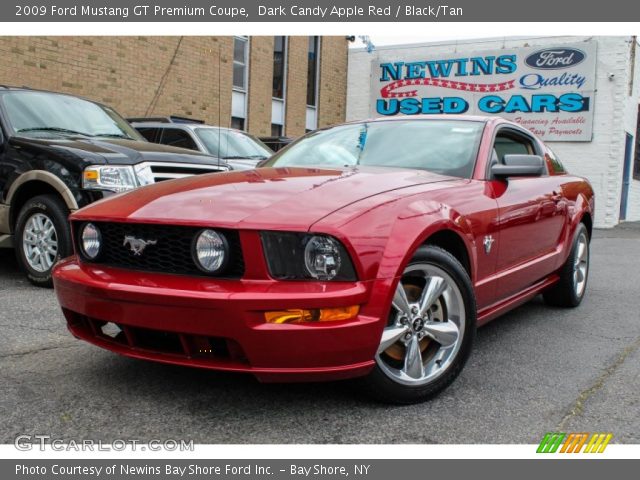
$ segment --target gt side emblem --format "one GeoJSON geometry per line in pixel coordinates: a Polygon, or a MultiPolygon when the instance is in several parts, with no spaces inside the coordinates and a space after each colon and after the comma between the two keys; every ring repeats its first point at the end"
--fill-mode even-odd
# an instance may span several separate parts
{"type": "Polygon", "coordinates": [[[128,246],[135,256],[140,256],[146,248],[147,246],[152,245],[156,245],[158,240],[145,240],[136,238],[132,236],[124,236],[124,241],[123,246],[128,246]]]}
{"type": "Polygon", "coordinates": [[[494,239],[491,235],[488,235],[484,237],[483,246],[484,244],[485,253],[488,254],[490,253],[492,246],[495,240],[494,239]]]}

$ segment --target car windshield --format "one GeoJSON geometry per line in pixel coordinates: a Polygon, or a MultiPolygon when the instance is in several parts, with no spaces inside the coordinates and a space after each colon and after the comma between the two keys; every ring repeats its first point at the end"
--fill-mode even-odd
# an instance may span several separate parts
{"type": "Polygon", "coordinates": [[[83,99],[67,95],[43,92],[34,92],[21,91],[7,93],[1,96],[6,115],[11,126],[16,133],[37,132],[53,132],[61,134],[80,135],[95,137],[109,137],[142,140],[141,136],[121,117],[114,110],[83,99]]]}
{"type": "Polygon", "coordinates": [[[247,158],[264,159],[270,157],[273,153],[269,148],[257,139],[241,131],[215,128],[197,128],[195,132],[207,149],[208,153],[224,159],[234,159],[247,158]]]}
{"type": "Polygon", "coordinates": [[[360,165],[419,169],[458,177],[469,178],[472,173],[484,125],[483,122],[447,120],[413,120],[377,121],[343,125],[310,133],[273,157],[263,165],[269,167],[296,166],[339,167],[360,165]]]}

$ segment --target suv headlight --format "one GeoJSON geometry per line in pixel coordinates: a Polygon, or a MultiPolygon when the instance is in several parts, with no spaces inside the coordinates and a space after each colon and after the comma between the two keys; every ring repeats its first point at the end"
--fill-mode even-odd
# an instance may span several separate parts
{"type": "Polygon", "coordinates": [[[276,232],[268,231],[261,233],[262,242],[268,267],[272,277],[282,280],[354,281],[357,279],[352,262],[344,246],[336,239],[330,235],[286,232],[276,232]]]}
{"type": "Polygon", "coordinates": [[[107,165],[103,166],[90,166],[85,168],[83,174],[83,180],[82,184],[84,189],[95,190],[103,190],[115,192],[117,193],[133,189],[139,186],[134,169],[130,166],[118,166],[107,165]]]}

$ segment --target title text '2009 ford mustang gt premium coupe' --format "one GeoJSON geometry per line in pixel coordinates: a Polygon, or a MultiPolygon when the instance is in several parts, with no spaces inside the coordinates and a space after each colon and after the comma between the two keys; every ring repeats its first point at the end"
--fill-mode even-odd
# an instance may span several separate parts
{"type": "Polygon", "coordinates": [[[584,297],[589,266],[589,247],[594,211],[593,190],[585,179],[569,175],[550,149],[522,127],[498,118],[462,117],[419,117],[362,121],[315,131],[274,156],[261,169],[193,177],[152,185],[93,204],[71,215],[76,255],[60,262],[53,273],[56,290],[71,332],[79,338],[123,355],[173,364],[251,373],[264,381],[305,381],[363,377],[361,385],[382,400],[403,403],[425,400],[447,387],[461,371],[470,353],[476,328],[542,292],[548,304],[575,308],[584,297]]]}

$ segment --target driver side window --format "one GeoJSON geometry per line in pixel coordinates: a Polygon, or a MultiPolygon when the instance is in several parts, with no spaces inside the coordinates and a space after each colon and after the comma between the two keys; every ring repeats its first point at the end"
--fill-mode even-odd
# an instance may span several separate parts
{"type": "Polygon", "coordinates": [[[512,154],[535,154],[535,150],[531,141],[525,137],[513,132],[499,132],[496,136],[494,143],[492,162],[504,163],[504,156],[512,154]]]}

